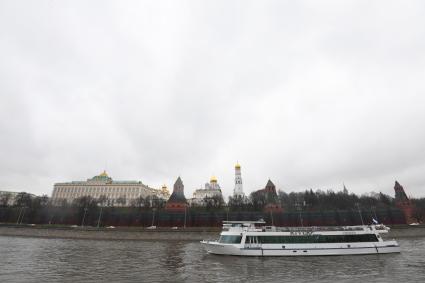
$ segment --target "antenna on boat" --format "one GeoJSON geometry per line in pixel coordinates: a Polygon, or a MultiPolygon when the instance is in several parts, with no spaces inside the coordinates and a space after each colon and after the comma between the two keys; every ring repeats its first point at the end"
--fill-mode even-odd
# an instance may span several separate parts
{"type": "Polygon", "coordinates": [[[375,218],[374,218],[378,223],[379,221],[376,213],[375,206],[370,207],[372,208],[374,215],[375,218]]]}
{"type": "Polygon", "coordinates": [[[359,203],[356,203],[360,217],[362,225],[363,227],[364,225],[364,223],[360,208],[359,203]]]}

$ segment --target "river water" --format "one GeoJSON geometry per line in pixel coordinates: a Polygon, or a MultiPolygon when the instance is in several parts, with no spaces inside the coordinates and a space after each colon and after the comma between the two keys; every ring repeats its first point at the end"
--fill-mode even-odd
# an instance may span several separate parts
{"type": "Polygon", "coordinates": [[[205,253],[198,242],[170,241],[109,241],[8,237],[0,236],[0,282],[200,282],[351,282],[425,282],[425,237],[398,238],[402,250],[402,254],[355,256],[306,257],[288,258],[283,257],[263,258],[255,258],[210,255],[205,253]]]}

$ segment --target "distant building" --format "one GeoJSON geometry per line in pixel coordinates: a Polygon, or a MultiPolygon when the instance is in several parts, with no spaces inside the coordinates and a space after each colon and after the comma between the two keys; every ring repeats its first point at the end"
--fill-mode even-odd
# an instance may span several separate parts
{"type": "Polygon", "coordinates": [[[411,201],[407,196],[404,190],[403,186],[402,186],[397,182],[399,181],[395,181],[394,192],[395,190],[395,202],[397,207],[401,210],[402,210],[405,216],[406,222],[407,223],[409,224],[415,222],[412,216],[414,207],[411,201]]]}
{"type": "Polygon", "coordinates": [[[158,194],[159,197],[165,200],[168,200],[170,196],[170,194],[167,186],[164,184],[159,191],[158,194]]]}
{"type": "Polygon", "coordinates": [[[114,181],[104,170],[102,173],[86,181],[76,181],[54,184],[54,187],[52,195],[52,203],[55,205],[59,205],[65,201],[70,204],[76,199],[81,197],[88,196],[99,200],[99,204],[103,206],[129,206],[139,198],[156,197],[166,200],[168,197],[166,187],[161,189],[154,189],[144,184],[140,181],[114,181]]]}
{"type": "Polygon", "coordinates": [[[209,200],[213,200],[223,199],[222,193],[219,183],[218,185],[217,177],[213,176],[210,179],[210,183],[205,183],[204,189],[198,189],[193,193],[193,197],[189,202],[191,206],[206,206],[209,200]]]}
{"type": "Polygon", "coordinates": [[[184,186],[182,181],[180,177],[178,177],[175,183],[173,188],[173,192],[168,200],[166,204],[165,209],[169,211],[184,211],[187,207],[187,202],[186,198],[184,194],[184,186]]]}

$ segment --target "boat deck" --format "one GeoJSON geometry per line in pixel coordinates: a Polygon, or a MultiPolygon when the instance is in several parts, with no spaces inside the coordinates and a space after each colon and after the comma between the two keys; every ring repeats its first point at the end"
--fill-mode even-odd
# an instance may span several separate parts
{"type": "Polygon", "coordinates": [[[388,233],[389,228],[383,225],[369,225],[347,226],[319,226],[297,227],[287,227],[265,226],[263,222],[253,222],[243,221],[239,222],[235,221],[224,221],[223,224],[223,231],[229,231],[264,232],[320,232],[343,231],[375,231],[379,233],[388,233]]]}

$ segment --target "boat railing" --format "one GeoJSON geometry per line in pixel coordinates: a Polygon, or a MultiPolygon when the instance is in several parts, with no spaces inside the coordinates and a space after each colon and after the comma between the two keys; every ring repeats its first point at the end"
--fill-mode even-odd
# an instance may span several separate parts
{"type": "Polygon", "coordinates": [[[365,226],[312,226],[308,227],[276,227],[277,231],[285,232],[300,231],[361,231],[365,230],[365,226]]]}
{"type": "Polygon", "coordinates": [[[231,226],[223,225],[223,231],[241,231],[248,232],[246,231],[253,232],[317,232],[322,231],[320,232],[333,231],[360,231],[371,230],[369,231],[375,230],[379,233],[383,233],[388,232],[389,228],[383,225],[346,226],[320,226],[298,227],[287,227],[265,226],[259,227],[254,225],[248,226],[231,226]]]}

